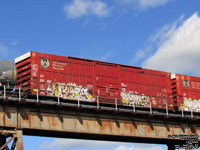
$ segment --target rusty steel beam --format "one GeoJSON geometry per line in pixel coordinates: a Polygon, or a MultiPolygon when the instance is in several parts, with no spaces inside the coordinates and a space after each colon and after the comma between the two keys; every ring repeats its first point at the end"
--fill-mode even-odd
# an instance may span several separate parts
{"type": "Polygon", "coordinates": [[[18,138],[15,138],[10,149],[13,150],[15,150],[17,139],[18,138]]]}
{"type": "Polygon", "coordinates": [[[13,142],[11,146],[10,150],[14,150],[16,146],[16,150],[22,150],[24,149],[23,146],[22,130],[12,129],[9,130],[9,129],[5,130],[0,130],[0,150],[4,150],[7,146],[7,150],[8,148],[9,150],[8,145],[12,140],[13,142]],[[11,137],[7,142],[6,143],[6,138],[8,138],[11,137]]]}
{"type": "Polygon", "coordinates": [[[30,106],[22,104],[14,105],[8,104],[0,105],[0,117],[3,118],[0,122],[0,126],[10,128],[16,128],[18,132],[19,145],[17,145],[17,149],[23,149],[22,132],[27,135],[59,137],[65,138],[69,138],[101,140],[113,141],[130,142],[152,143],[165,144],[172,143],[172,145],[179,144],[183,142],[178,138],[172,138],[168,135],[196,135],[200,136],[200,126],[198,120],[192,121],[179,120],[175,119],[165,118],[156,118],[153,116],[148,116],[144,117],[140,115],[130,114],[126,114],[118,112],[107,112],[83,109],[81,108],[77,109],[66,107],[44,106],[46,107],[38,106],[30,106]]]}
{"type": "MultiPolygon", "coordinates": [[[[173,139],[167,136],[169,135],[177,134],[186,134],[190,135],[195,134],[200,135],[200,126],[198,125],[191,127],[191,125],[187,123],[180,124],[175,122],[165,122],[157,120],[149,119],[141,119],[137,117],[132,116],[127,118],[123,117],[120,118],[118,114],[114,115],[102,115],[79,112],[60,111],[54,110],[48,111],[42,110],[36,111],[25,108],[24,107],[18,115],[18,128],[27,129],[27,130],[31,129],[36,130],[43,130],[43,132],[47,131],[62,132],[78,134],[87,134],[99,136],[101,135],[106,136],[111,136],[130,137],[137,138],[162,139],[169,140],[173,139]]],[[[179,138],[175,138],[172,140],[176,140],[179,138]]]]}
{"type": "Polygon", "coordinates": [[[16,150],[24,150],[23,139],[23,132],[24,131],[20,130],[15,131],[17,132],[17,137],[16,146],[16,150]]]}
{"type": "Polygon", "coordinates": [[[0,147],[2,147],[6,142],[6,136],[4,135],[0,135],[0,147]]]}
{"type": "Polygon", "coordinates": [[[8,140],[5,144],[0,147],[0,150],[3,150],[15,137],[14,135],[12,138],[8,140]]]}

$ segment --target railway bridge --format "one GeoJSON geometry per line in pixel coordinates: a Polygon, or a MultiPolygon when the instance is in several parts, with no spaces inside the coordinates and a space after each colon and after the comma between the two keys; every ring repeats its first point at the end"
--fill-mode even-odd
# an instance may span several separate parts
{"type": "Polygon", "coordinates": [[[180,114],[169,112],[154,112],[153,109],[147,110],[141,110],[137,108],[129,109],[123,109],[116,107],[111,107],[99,106],[98,104],[92,105],[85,104],[80,102],[76,103],[69,101],[65,103],[59,101],[49,101],[29,99],[25,99],[2,96],[0,98],[0,150],[4,150],[13,149],[22,150],[24,149],[23,142],[23,135],[39,136],[63,138],[83,139],[111,141],[145,143],[164,144],[168,145],[168,149],[172,150],[179,146],[187,146],[187,149],[193,149],[192,144],[194,146],[199,144],[200,128],[199,117],[189,113],[183,112],[180,114]],[[8,148],[8,144],[12,146],[8,148]]]}

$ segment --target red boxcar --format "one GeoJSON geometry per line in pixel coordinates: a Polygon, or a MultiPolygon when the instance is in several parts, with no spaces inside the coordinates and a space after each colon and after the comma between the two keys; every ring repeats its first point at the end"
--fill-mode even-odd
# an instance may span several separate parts
{"type": "Polygon", "coordinates": [[[168,103],[169,108],[173,108],[173,100],[171,84],[171,74],[168,72],[157,71],[145,69],[137,67],[123,65],[112,63],[104,62],[72,57],[67,57],[34,52],[29,52],[15,59],[15,61],[18,73],[17,86],[20,86],[30,88],[33,95],[39,88],[39,95],[58,96],[58,95],[64,99],[78,100],[92,102],[97,101],[97,96],[100,103],[115,104],[115,100],[117,100],[118,105],[134,106],[149,107],[151,102],[153,108],[154,107],[165,108],[168,103]]]}
{"type": "Polygon", "coordinates": [[[173,93],[175,101],[176,106],[180,109],[187,110],[191,111],[192,110],[196,112],[200,112],[200,78],[198,77],[183,75],[178,74],[174,74],[173,76],[172,74],[172,83],[173,93]]]}

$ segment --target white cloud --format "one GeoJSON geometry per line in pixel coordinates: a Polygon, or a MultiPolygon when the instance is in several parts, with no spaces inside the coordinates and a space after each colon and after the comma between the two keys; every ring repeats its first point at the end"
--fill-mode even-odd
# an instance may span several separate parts
{"type": "Polygon", "coordinates": [[[108,61],[110,57],[111,58],[113,55],[114,54],[110,51],[108,51],[105,55],[101,56],[98,58],[97,59],[97,60],[104,61],[108,61]]]}
{"type": "Polygon", "coordinates": [[[164,25],[160,30],[155,33],[157,34],[155,34],[150,37],[150,41],[156,43],[158,45],[162,44],[164,41],[170,38],[180,24],[184,23],[183,22],[184,17],[182,14],[177,20],[171,23],[164,25]]]}
{"type": "Polygon", "coordinates": [[[164,34],[158,34],[157,38],[162,39],[162,41],[154,54],[148,58],[146,60],[143,64],[143,67],[161,70],[169,71],[175,73],[181,73],[185,74],[196,75],[200,74],[199,66],[200,50],[200,18],[196,12],[192,16],[184,21],[181,21],[181,24],[177,26],[178,25],[173,25],[173,26],[164,32],[167,34],[167,39],[164,34]]]}
{"type": "Polygon", "coordinates": [[[15,56],[16,53],[8,46],[4,44],[1,44],[0,42],[0,59],[3,60],[9,60],[13,61],[11,59],[15,57],[16,55],[15,56]]]}
{"type": "Polygon", "coordinates": [[[146,8],[160,6],[164,5],[168,2],[170,1],[168,0],[138,0],[138,3],[141,8],[146,8]]]}
{"type": "Polygon", "coordinates": [[[19,51],[15,50],[15,49],[14,45],[15,47],[19,42],[16,43],[15,41],[14,43],[12,42],[10,43],[5,43],[7,44],[3,43],[0,43],[0,59],[3,60],[13,61],[15,57],[19,55],[19,51]]]}
{"type": "Polygon", "coordinates": [[[173,0],[115,0],[110,2],[109,1],[110,5],[109,7],[106,2],[104,2],[101,0],[72,0],[72,2],[65,5],[64,5],[63,9],[68,19],[72,19],[81,18],[79,17],[94,15],[98,17],[105,17],[110,15],[112,11],[113,12],[126,12],[131,10],[131,9],[137,12],[139,10],[146,10],[146,9],[164,5],[171,1],[175,1],[173,0]]]}
{"type": "Polygon", "coordinates": [[[145,149],[154,150],[163,150],[166,146],[151,144],[136,144],[117,142],[110,142],[100,141],[84,140],[66,139],[56,139],[51,143],[44,143],[39,146],[43,149],[53,149],[57,148],[59,150],[66,150],[64,149],[71,150],[77,149],[82,150],[89,150],[96,149],[100,150],[104,149],[109,150],[147,150],[145,149]]]}
{"type": "Polygon", "coordinates": [[[182,15],[181,14],[180,18],[173,22],[165,25],[160,29],[153,34],[152,34],[148,40],[148,42],[152,43],[147,47],[139,50],[138,50],[135,55],[133,59],[133,60],[130,61],[130,64],[134,64],[134,63],[139,61],[140,60],[144,59],[153,52],[153,50],[163,44],[164,41],[168,40],[175,31],[176,29],[183,21],[184,16],[182,15]]]}
{"type": "Polygon", "coordinates": [[[135,144],[135,145],[130,147],[129,145],[129,147],[124,145],[120,145],[120,146],[114,149],[115,150],[148,150],[146,149],[151,150],[163,150],[164,148],[158,145],[155,145],[151,144],[153,145],[147,144],[135,144]]]}
{"type": "Polygon", "coordinates": [[[140,50],[136,53],[135,60],[135,61],[139,61],[137,60],[141,59],[145,57],[145,53],[144,50],[140,50]]]}
{"type": "Polygon", "coordinates": [[[131,66],[132,65],[142,59],[143,59],[151,52],[152,48],[151,46],[148,47],[137,51],[134,57],[130,62],[131,66]]]}
{"type": "Polygon", "coordinates": [[[69,19],[73,19],[84,16],[92,15],[96,15],[98,17],[104,17],[109,15],[109,10],[106,4],[99,0],[73,0],[73,2],[64,6],[64,10],[66,15],[69,19]]]}
{"type": "Polygon", "coordinates": [[[3,56],[7,54],[8,52],[8,47],[2,44],[0,44],[0,52],[2,56],[3,54],[3,56]]]}
{"type": "Polygon", "coordinates": [[[9,44],[12,46],[16,46],[20,43],[19,42],[18,40],[14,40],[9,44]]]}
{"type": "Polygon", "coordinates": [[[96,147],[107,148],[112,147],[120,143],[112,142],[96,141],[83,140],[67,139],[56,139],[51,143],[45,143],[41,144],[41,146],[39,147],[49,149],[54,149],[55,147],[59,147],[59,150],[65,150],[63,149],[74,150],[72,149],[77,148],[86,149],[96,147]]]}
{"type": "Polygon", "coordinates": [[[162,6],[166,4],[171,1],[173,0],[117,0],[115,1],[122,3],[120,4],[124,4],[130,6],[135,9],[137,8],[138,9],[143,10],[149,8],[157,7],[158,6],[162,6]]]}

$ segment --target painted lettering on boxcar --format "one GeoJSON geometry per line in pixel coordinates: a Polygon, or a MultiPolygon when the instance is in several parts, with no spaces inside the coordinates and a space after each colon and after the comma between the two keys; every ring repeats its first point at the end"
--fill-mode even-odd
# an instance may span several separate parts
{"type": "Polygon", "coordinates": [[[53,66],[52,64],[53,67],[52,68],[56,70],[59,70],[64,71],[65,69],[66,64],[67,65],[65,62],[53,61],[53,66]]]}
{"type": "Polygon", "coordinates": [[[32,75],[32,76],[36,77],[37,75],[38,69],[38,65],[36,64],[31,64],[32,72],[31,71],[32,75]]]}

